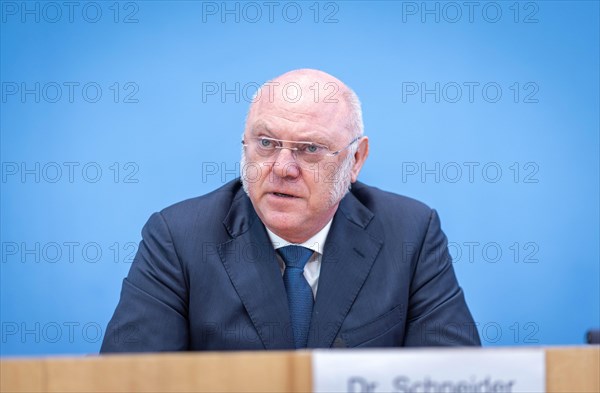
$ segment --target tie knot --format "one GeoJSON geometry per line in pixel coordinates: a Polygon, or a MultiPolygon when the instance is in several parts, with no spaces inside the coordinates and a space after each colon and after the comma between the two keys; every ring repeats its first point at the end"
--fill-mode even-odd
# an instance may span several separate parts
{"type": "Polygon", "coordinates": [[[282,247],[277,250],[282,257],[284,261],[287,268],[296,268],[303,269],[313,253],[312,250],[302,246],[295,246],[292,245],[288,246],[282,247]]]}

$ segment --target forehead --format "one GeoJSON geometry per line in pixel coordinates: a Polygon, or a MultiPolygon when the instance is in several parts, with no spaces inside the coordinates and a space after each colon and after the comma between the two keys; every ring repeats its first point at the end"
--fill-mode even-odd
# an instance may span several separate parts
{"type": "Polygon", "coordinates": [[[313,96],[308,94],[308,86],[299,101],[293,102],[284,95],[285,91],[281,89],[274,89],[269,96],[263,94],[258,101],[253,104],[250,111],[246,127],[249,132],[256,133],[265,133],[271,136],[282,139],[295,140],[299,138],[313,140],[329,140],[334,141],[341,138],[347,138],[348,134],[347,126],[348,108],[344,98],[338,97],[336,102],[327,102],[315,100],[313,96]]]}

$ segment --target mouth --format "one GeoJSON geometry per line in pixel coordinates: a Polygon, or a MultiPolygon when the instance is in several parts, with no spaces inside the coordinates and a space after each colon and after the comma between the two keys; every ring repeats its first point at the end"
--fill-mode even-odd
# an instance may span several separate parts
{"type": "Polygon", "coordinates": [[[273,192],[269,194],[276,196],[276,197],[285,198],[299,198],[293,195],[284,193],[277,192],[273,192]]]}

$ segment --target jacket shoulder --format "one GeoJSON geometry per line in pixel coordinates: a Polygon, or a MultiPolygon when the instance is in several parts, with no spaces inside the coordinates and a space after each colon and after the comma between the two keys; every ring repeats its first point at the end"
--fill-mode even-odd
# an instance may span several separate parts
{"type": "Polygon", "coordinates": [[[186,228],[202,226],[208,228],[217,226],[221,227],[224,218],[228,213],[234,199],[242,195],[246,195],[241,190],[242,186],[240,180],[236,179],[204,195],[184,200],[169,206],[161,210],[160,213],[168,224],[175,226],[186,228]]]}
{"type": "Polygon", "coordinates": [[[358,199],[361,203],[377,216],[383,215],[390,217],[397,217],[399,215],[405,218],[411,217],[415,218],[430,217],[432,209],[424,203],[415,199],[402,195],[382,190],[376,187],[370,186],[360,182],[357,182],[352,185],[351,191],[352,195],[358,199]]]}

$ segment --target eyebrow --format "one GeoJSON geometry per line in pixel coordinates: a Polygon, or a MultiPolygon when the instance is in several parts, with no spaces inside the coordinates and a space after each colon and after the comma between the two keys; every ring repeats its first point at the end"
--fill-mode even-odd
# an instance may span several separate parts
{"type": "MultiPolygon", "coordinates": [[[[261,119],[255,122],[251,129],[255,134],[259,134],[263,131],[269,137],[275,139],[281,139],[280,137],[276,136],[273,130],[268,123],[261,119]]],[[[299,142],[309,142],[319,144],[325,146],[330,146],[330,144],[324,141],[321,136],[317,135],[315,131],[307,131],[308,135],[307,137],[303,137],[299,142]]]]}
{"type": "Polygon", "coordinates": [[[270,127],[269,126],[266,122],[262,120],[258,120],[251,128],[252,132],[259,132],[264,131],[268,133],[269,134],[273,135],[273,134],[270,127]]]}

